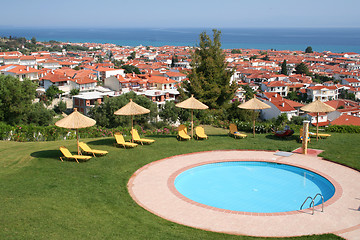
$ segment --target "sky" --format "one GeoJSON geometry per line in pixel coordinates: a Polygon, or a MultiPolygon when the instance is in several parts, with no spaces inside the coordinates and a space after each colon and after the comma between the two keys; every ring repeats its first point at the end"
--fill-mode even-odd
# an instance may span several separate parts
{"type": "Polygon", "coordinates": [[[360,27],[359,13],[360,5],[360,0],[236,0],[183,0],[179,1],[165,0],[65,0],[58,1],[45,0],[13,0],[1,2],[0,27],[89,27],[128,28],[185,28],[189,27],[200,28],[265,28],[322,27],[360,27]]]}

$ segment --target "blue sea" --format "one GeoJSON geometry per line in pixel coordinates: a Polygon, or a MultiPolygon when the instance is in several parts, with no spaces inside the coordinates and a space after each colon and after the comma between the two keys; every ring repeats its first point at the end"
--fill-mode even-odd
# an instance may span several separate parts
{"type": "MultiPolygon", "coordinates": [[[[283,50],[305,50],[307,46],[311,46],[316,52],[328,51],[341,53],[342,52],[355,52],[360,53],[360,28],[256,28],[220,28],[222,33],[221,38],[222,48],[226,49],[241,48],[246,48],[266,50],[270,49],[283,50]]],[[[113,43],[122,46],[162,46],[166,45],[181,46],[197,46],[199,42],[199,33],[206,31],[208,35],[212,34],[212,29],[188,28],[119,28],[20,28],[0,27],[0,36],[5,37],[13,36],[20,37],[25,37],[30,40],[33,37],[40,41],[46,41],[53,40],[69,42],[113,43]]]]}

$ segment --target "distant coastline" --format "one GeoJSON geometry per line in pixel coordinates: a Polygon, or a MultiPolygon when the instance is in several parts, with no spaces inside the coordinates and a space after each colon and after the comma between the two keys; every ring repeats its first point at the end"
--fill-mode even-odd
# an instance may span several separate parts
{"type": "MultiPolygon", "coordinates": [[[[222,32],[221,42],[224,49],[237,48],[241,48],[260,49],[265,50],[269,49],[284,50],[299,50],[304,51],[307,46],[312,46],[313,50],[319,52],[328,51],[341,53],[342,52],[353,52],[360,53],[360,28],[256,28],[219,28],[222,32]]],[[[0,36],[6,36],[25,37],[30,40],[33,37],[40,41],[46,41],[53,40],[67,42],[111,43],[123,46],[163,46],[167,45],[176,46],[196,46],[199,40],[199,34],[204,31],[211,35],[211,29],[207,28],[105,28],[33,28],[1,27],[0,25],[0,36]]]]}

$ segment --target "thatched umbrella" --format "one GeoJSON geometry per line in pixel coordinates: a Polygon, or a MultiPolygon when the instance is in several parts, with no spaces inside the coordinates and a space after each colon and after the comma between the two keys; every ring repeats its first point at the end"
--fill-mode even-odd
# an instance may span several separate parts
{"type": "Polygon", "coordinates": [[[271,108],[268,104],[264,103],[256,98],[254,94],[254,98],[246,102],[239,105],[238,107],[244,109],[248,109],[253,110],[253,137],[255,137],[255,110],[259,110],[264,109],[271,108]]]}
{"type": "Polygon", "coordinates": [[[318,123],[319,113],[331,112],[337,110],[327,104],[320,101],[321,100],[317,100],[315,101],[300,108],[300,109],[304,111],[309,112],[317,113],[316,121],[317,120],[316,126],[317,126],[316,138],[318,141],[318,123]]]}
{"type": "Polygon", "coordinates": [[[131,116],[131,129],[133,129],[133,116],[136,115],[140,115],[150,113],[150,110],[143,107],[137,104],[130,99],[130,102],[118,110],[113,113],[116,115],[120,115],[131,116]]]}
{"type": "Polygon", "coordinates": [[[198,100],[193,97],[193,94],[191,97],[187,99],[182,102],[176,104],[175,106],[178,107],[187,109],[191,109],[191,133],[193,139],[193,110],[196,109],[208,109],[208,106],[204,104],[198,100]]]}
{"type": "Polygon", "coordinates": [[[77,108],[74,108],[74,112],[62,119],[56,122],[55,125],[59,127],[70,129],[75,129],[76,131],[77,144],[78,154],[80,154],[79,143],[79,138],[78,129],[80,128],[84,128],[92,126],[96,124],[96,121],[84,115],[77,111],[77,108]]]}

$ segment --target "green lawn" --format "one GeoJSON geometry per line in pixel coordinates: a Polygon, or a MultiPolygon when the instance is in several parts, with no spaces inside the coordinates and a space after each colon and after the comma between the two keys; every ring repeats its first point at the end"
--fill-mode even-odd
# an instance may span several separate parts
{"type": "MultiPolygon", "coordinates": [[[[298,136],[285,140],[275,138],[270,134],[258,134],[255,138],[249,137],[245,139],[234,139],[226,135],[227,131],[206,127],[206,131],[210,135],[208,140],[200,141],[177,141],[175,136],[154,136],[155,144],[129,149],[115,148],[113,138],[84,139],[91,147],[110,151],[107,156],[94,158],[87,162],[78,164],[70,161],[63,162],[59,160],[59,146],[63,145],[69,148],[74,153],[76,149],[76,141],[39,142],[35,143],[1,142],[0,147],[1,156],[0,165],[0,227],[0,239],[262,239],[243,236],[235,236],[198,230],[167,221],[148,212],[136,204],[129,195],[127,189],[127,183],[132,174],[141,167],[153,161],[174,155],[193,152],[222,149],[258,149],[290,151],[302,145],[296,141],[298,136]]],[[[310,148],[324,149],[323,157],[355,168],[360,169],[360,164],[357,158],[359,153],[358,147],[355,143],[360,143],[360,134],[333,134],[330,138],[317,142],[313,139],[310,144],[310,148]]],[[[324,235],[303,237],[293,239],[341,239],[334,235],[324,235]]]]}

